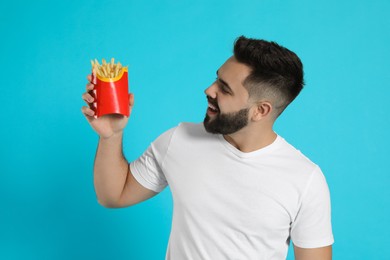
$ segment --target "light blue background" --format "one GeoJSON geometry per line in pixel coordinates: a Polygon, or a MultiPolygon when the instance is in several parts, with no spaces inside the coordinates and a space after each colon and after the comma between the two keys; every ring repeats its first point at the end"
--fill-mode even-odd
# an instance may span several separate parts
{"type": "MultiPolygon", "coordinates": [[[[48,1],[2,1],[0,5],[1,65],[0,106],[1,113],[0,144],[0,259],[163,259],[169,234],[172,210],[171,196],[168,189],[155,198],[130,208],[116,210],[104,208],[97,203],[92,182],[93,163],[98,139],[79,110],[84,104],[81,98],[90,68],[90,59],[115,57],[129,66],[130,87],[136,99],[133,115],[125,131],[124,150],[128,160],[136,159],[160,133],[182,121],[201,122],[206,108],[204,89],[215,79],[215,71],[231,55],[233,40],[240,35],[276,41],[296,52],[305,64],[306,88],[278,121],[275,130],[323,168],[331,191],[333,225],[335,238],[334,259],[390,259],[389,197],[389,159],[390,37],[390,2],[386,0],[330,1],[291,0],[235,1],[48,1]]],[[[294,259],[291,250],[288,259],[294,259]]]]}

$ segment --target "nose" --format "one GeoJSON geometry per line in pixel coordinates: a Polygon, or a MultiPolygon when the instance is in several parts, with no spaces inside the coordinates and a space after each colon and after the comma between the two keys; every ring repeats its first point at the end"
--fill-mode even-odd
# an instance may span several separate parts
{"type": "Polygon", "coordinates": [[[209,96],[213,99],[215,99],[217,96],[217,85],[215,81],[214,83],[210,85],[207,89],[205,89],[204,93],[208,96],[209,96]]]}

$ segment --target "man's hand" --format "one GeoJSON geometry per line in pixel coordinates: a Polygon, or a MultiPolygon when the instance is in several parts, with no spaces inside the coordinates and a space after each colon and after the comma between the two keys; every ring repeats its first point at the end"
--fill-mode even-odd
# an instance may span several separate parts
{"type": "MultiPolygon", "coordinates": [[[[128,117],[119,114],[115,114],[105,115],[101,117],[97,118],[94,117],[95,113],[92,107],[95,101],[93,91],[95,87],[94,83],[92,81],[92,76],[88,74],[87,78],[89,82],[86,86],[86,92],[82,94],[82,98],[88,106],[83,106],[81,110],[84,115],[92,127],[97,133],[101,138],[105,139],[123,131],[128,121],[128,117]]],[[[133,94],[129,94],[129,98],[130,114],[134,103],[134,98],[133,94]]]]}
{"type": "Polygon", "coordinates": [[[301,248],[294,245],[294,251],[295,259],[298,260],[331,260],[332,258],[332,246],[329,246],[317,248],[301,248]]]}

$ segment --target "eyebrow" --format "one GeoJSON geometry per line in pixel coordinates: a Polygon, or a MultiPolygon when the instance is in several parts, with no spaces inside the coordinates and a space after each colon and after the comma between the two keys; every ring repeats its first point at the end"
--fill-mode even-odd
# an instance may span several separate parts
{"type": "Polygon", "coordinates": [[[218,74],[219,70],[217,70],[216,73],[218,81],[220,81],[233,95],[234,93],[232,89],[227,82],[220,78],[218,74]]]}

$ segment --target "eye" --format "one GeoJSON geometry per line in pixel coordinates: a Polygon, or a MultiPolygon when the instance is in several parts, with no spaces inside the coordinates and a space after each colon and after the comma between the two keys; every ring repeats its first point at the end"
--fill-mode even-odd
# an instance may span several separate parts
{"type": "Polygon", "coordinates": [[[217,76],[216,80],[216,84],[217,82],[218,87],[222,93],[226,94],[230,94],[229,90],[222,84],[221,83],[218,78],[217,76]]]}
{"type": "Polygon", "coordinates": [[[226,94],[227,94],[230,92],[227,90],[226,89],[224,86],[220,86],[221,93],[222,92],[226,94]]]}
{"type": "Polygon", "coordinates": [[[218,86],[221,92],[225,94],[230,94],[229,90],[222,84],[220,83],[218,83],[218,86]]]}

